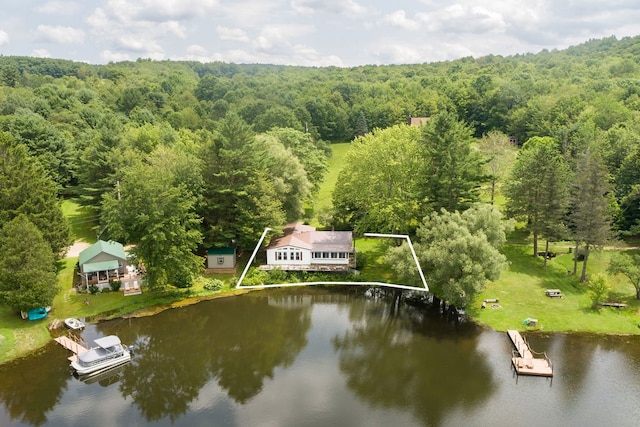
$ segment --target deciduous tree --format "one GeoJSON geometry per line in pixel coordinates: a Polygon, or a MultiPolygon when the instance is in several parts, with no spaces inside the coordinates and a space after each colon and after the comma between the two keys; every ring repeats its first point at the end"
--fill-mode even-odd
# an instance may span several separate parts
{"type": "MultiPolygon", "coordinates": [[[[160,146],[150,157],[147,162],[139,161],[124,170],[123,178],[118,188],[105,196],[103,212],[103,222],[110,237],[123,239],[136,245],[133,251],[143,263],[147,273],[145,282],[151,288],[167,285],[186,287],[191,285],[195,275],[199,273],[203,265],[203,259],[193,253],[202,241],[200,227],[200,219],[195,213],[196,197],[178,177],[175,170],[166,167],[166,162],[162,160],[165,148],[160,146]]],[[[180,164],[185,162],[171,162],[180,164]]]]}
{"type": "MultiPolygon", "coordinates": [[[[498,248],[504,243],[506,230],[510,227],[509,223],[504,222],[500,213],[490,205],[477,205],[462,213],[443,210],[439,213],[434,212],[425,218],[418,230],[414,247],[431,293],[436,297],[457,308],[463,308],[473,301],[476,295],[482,291],[488,280],[496,280],[506,263],[506,257],[499,252],[498,248]]],[[[389,252],[386,260],[393,266],[400,278],[408,284],[419,285],[418,273],[407,246],[401,246],[389,252]]]]}
{"type": "Polygon", "coordinates": [[[415,230],[422,216],[419,200],[418,176],[422,166],[418,152],[417,140],[420,132],[417,128],[404,125],[398,125],[384,130],[377,129],[355,140],[347,153],[344,166],[339,175],[333,196],[333,202],[336,219],[360,232],[372,231],[379,232],[406,233],[415,230]]]}
{"type": "Polygon", "coordinates": [[[640,300],[640,254],[636,252],[630,253],[626,253],[617,253],[612,255],[608,268],[608,272],[613,275],[621,274],[629,280],[635,289],[636,293],[636,299],[640,300]]]}

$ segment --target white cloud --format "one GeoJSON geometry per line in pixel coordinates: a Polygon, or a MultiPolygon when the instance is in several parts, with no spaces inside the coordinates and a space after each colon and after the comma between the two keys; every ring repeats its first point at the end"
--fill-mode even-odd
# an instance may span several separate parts
{"type": "Polygon", "coordinates": [[[4,45],[9,43],[9,37],[8,33],[2,30],[0,30],[0,46],[4,45]]]}
{"type": "Polygon", "coordinates": [[[366,8],[362,6],[353,0],[291,0],[291,8],[298,13],[303,14],[329,13],[332,14],[344,14],[352,16],[363,16],[366,12],[366,8]]]}
{"type": "Polygon", "coordinates": [[[432,32],[465,33],[474,33],[497,32],[504,31],[506,25],[502,15],[498,12],[481,7],[457,3],[455,4],[435,11],[418,13],[415,18],[426,24],[428,30],[432,32]]]}
{"type": "Polygon", "coordinates": [[[123,22],[135,20],[146,20],[158,22],[170,20],[185,20],[197,18],[214,11],[218,4],[217,0],[109,0],[105,8],[108,12],[123,22]]]}
{"type": "Polygon", "coordinates": [[[221,26],[217,26],[216,30],[220,39],[222,40],[226,40],[238,42],[247,42],[250,40],[248,36],[245,31],[239,28],[229,28],[221,26]]]}
{"type": "Polygon", "coordinates": [[[407,30],[416,30],[420,28],[419,22],[407,18],[405,10],[398,10],[390,14],[384,16],[379,22],[383,23],[387,23],[393,26],[401,28],[407,30]]]}
{"type": "Polygon", "coordinates": [[[103,50],[100,55],[101,59],[105,62],[113,62],[126,61],[131,59],[129,55],[124,53],[118,52],[112,52],[109,50],[103,50]]]}
{"type": "Polygon", "coordinates": [[[49,52],[45,49],[36,49],[32,51],[31,55],[35,57],[44,58],[50,58],[51,56],[49,52]]]}
{"type": "Polygon", "coordinates": [[[70,27],[38,25],[37,30],[37,35],[38,39],[50,42],[62,44],[70,44],[83,43],[84,39],[84,31],[80,29],[70,27]]]}
{"type": "Polygon", "coordinates": [[[48,1],[41,5],[36,8],[37,12],[48,15],[71,15],[75,13],[79,10],[79,6],[78,2],[70,1],[48,1]]]}

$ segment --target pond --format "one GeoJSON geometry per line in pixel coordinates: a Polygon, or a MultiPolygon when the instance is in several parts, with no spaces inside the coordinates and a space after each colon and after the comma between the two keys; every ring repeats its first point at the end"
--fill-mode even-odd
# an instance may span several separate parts
{"type": "Polygon", "coordinates": [[[427,311],[365,296],[360,289],[309,289],[266,291],[209,301],[140,319],[120,319],[89,326],[82,334],[85,340],[116,333],[124,343],[136,346],[132,362],[87,382],[70,375],[67,351],[53,342],[37,354],[0,367],[0,426],[118,426],[122,425],[195,426],[447,426],[474,425],[511,426],[548,425],[576,426],[597,425],[634,426],[640,419],[640,338],[553,334],[525,334],[535,351],[545,351],[554,363],[554,378],[516,376],[511,366],[511,344],[506,334],[485,330],[474,325],[449,323],[427,311]]]}

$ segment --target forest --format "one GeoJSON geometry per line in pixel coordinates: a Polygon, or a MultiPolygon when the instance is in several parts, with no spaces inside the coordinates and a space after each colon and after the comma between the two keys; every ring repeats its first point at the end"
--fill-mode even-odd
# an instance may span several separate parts
{"type": "MultiPolygon", "coordinates": [[[[202,263],[200,255],[210,246],[252,247],[265,226],[279,229],[286,221],[320,219],[323,226],[361,230],[375,226],[378,231],[430,235],[422,219],[439,212],[464,212],[477,201],[481,186],[501,187],[505,214],[525,222],[534,237],[534,255],[538,254],[537,241],[570,239],[584,255],[614,236],[637,235],[640,220],[640,37],[617,39],[611,36],[562,50],[504,57],[495,55],[435,63],[337,68],[140,60],[96,65],[56,59],[0,56],[0,251],[21,246],[24,252],[0,261],[4,302],[12,302],[8,295],[28,282],[24,260],[42,260],[27,269],[41,272],[43,290],[55,285],[54,265],[70,242],[69,229],[59,208],[62,198],[76,198],[93,212],[97,237],[136,244],[136,255],[145,262],[148,286],[189,286],[202,263]],[[332,212],[315,212],[311,201],[325,175],[332,143],[350,141],[358,151],[337,183],[332,212]],[[505,174],[497,161],[508,148],[519,149],[512,172],[505,174]],[[420,131],[405,125],[409,117],[432,118],[420,131]],[[379,160],[394,159],[393,168],[379,160]]],[[[447,219],[450,228],[465,221],[480,230],[478,216],[494,218],[479,208],[476,213],[447,219]]],[[[39,290],[15,303],[24,307],[50,300],[50,293],[39,290]]],[[[464,306],[461,290],[442,296],[464,306]]],[[[503,240],[499,236],[488,243],[495,247],[503,240]]]]}

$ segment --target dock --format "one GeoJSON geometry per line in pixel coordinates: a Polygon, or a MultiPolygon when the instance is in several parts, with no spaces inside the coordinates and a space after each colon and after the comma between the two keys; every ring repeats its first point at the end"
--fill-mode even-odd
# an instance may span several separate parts
{"type": "Polygon", "coordinates": [[[66,336],[61,336],[53,339],[68,350],[74,353],[68,360],[73,361],[77,359],[77,355],[84,352],[88,351],[88,349],[80,339],[73,336],[72,337],[66,336]]]}
{"type": "Polygon", "coordinates": [[[551,362],[545,353],[537,353],[532,350],[526,341],[517,330],[508,330],[507,333],[515,348],[512,353],[512,363],[518,375],[540,376],[549,377],[553,377],[553,371],[551,362]]]}

